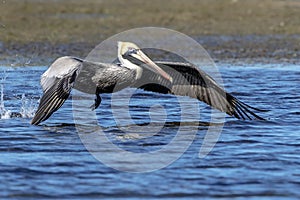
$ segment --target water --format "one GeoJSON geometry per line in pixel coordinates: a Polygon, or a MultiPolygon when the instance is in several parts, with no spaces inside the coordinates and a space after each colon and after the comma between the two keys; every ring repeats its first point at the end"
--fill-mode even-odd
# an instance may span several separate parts
{"type": "MultiPolygon", "coordinates": [[[[78,135],[72,119],[72,105],[70,100],[42,126],[31,126],[29,123],[41,94],[39,79],[46,67],[8,67],[4,66],[0,67],[1,93],[0,110],[1,114],[0,125],[0,150],[1,154],[0,163],[0,198],[73,198],[77,199],[106,197],[113,198],[135,199],[155,197],[168,199],[177,198],[191,199],[198,198],[281,198],[300,198],[300,133],[299,129],[300,113],[300,69],[298,65],[284,64],[256,64],[247,65],[219,64],[226,88],[243,101],[257,107],[272,110],[261,114],[268,121],[241,121],[228,117],[224,126],[218,142],[210,153],[202,160],[198,156],[205,132],[208,128],[207,124],[188,123],[183,126],[187,133],[197,130],[197,135],[188,149],[179,159],[165,168],[148,173],[131,173],[119,171],[108,167],[97,160],[86,150],[78,135]]],[[[168,95],[164,96],[138,91],[133,102],[131,113],[136,123],[145,124],[149,123],[150,117],[147,111],[151,105],[161,102],[168,108],[168,123],[156,136],[145,138],[139,138],[140,135],[124,135],[116,126],[110,111],[109,95],[103,95],[103,101],[97,113],[101,125],[113,142],[122,148],[134,152],[145,152],[159,149],[170,141],[178,129],[178,112],[177,103],[171,103],[175,98],[168,95]],[[145,97],[149,98],[142,101],[145,97]]],[[[201,104],[201,108],[208,109],[205,105],[201,104]]],[[[183,101],[189,101],[188,98],[183,97],[183,101]]]]}

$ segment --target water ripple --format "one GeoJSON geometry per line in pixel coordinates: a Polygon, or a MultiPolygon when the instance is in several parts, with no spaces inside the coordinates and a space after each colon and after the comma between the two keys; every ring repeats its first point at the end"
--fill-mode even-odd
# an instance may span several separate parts
{"type": "MultiPolygon", "coordinates": [[[[206,157],[199,159],[198,154],[207,130],[211,127],[220,127],[224,124],[209,123],[209,109],[201,104],[204,111],[204,120],[191,119],[181,122],[176,98],[169,95],[162,95],[138,90],[132,99],[130,111],[134,122],[144,131],[157,127],[162,127],[161,131],[151,136],[147,133],[135,128],[135,124],[117,124],[113,117],[110,104],[111,95],[103,94],[103,101],[97,114],[100,126],[112,143],[125,150],[138,153],[156,151],[168,144],[176,135],[177,130],[182,127],[188,139],[192,131],[197,131],[196,138],[184,154],[174,163],[163,169],[149,173],[133,174],[114,170],[97,161],[85,148],[77,133],[72,114],[72,104],[71,99],[42,126],[31,126],[29,122],[42,92],[39,85],[39,78],[46,67],[0,67],[0,77],[2,88],[1,100],[0,139],[0,178],[4,184],[0,185],[0,198],[10,199],[37,198],[99,198],[103,197],[128,199],[157,198],[171,199],[176,198],[192,199],[199,198],[258,198],[262,199],[277,198],[300,198],[299,186],[300,168],[300,136],[299,131],[300,101],[299,66],[256,64],[249,66],[220,66],[226,89],[242,100],[256,107],[271,110],[262,114],[266,121],[241,121],[228,117],[218,142],[206,157]],[[149,108],[161,102],[163,106],[168,112],[167,121],[150,121],[149,108]],[[4,117],[8,113],[18,113],[21,115],[8,115],[4,117]]],[[[117,104],[113,107],[119,110],[122,117],[122,104],[117,104]]],[[[189,102],[188,98],[183,97],[183,101],[189,102]]]]}

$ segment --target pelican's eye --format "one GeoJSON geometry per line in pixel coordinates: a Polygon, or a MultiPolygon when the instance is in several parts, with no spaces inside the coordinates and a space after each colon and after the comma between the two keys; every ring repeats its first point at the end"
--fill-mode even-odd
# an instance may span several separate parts
{"type": "Polygon", "coordinates": [[[139,49],[132,48],[128,48],[128,51],[124,54],[127,55],[137,54],[138,50],[139,49]]]}

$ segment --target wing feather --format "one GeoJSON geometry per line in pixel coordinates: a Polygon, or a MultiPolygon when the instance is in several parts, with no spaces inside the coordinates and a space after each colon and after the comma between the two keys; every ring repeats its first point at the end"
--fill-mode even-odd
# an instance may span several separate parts
{"type": "Polygon", "coordinates": [[[81,65],[80,61],[70,57],[63,57],[56,60],[42,76],[41,83],[44,93],[40,101],[39,106],[31,122],[31,124],[37,125],[43,121],[47,120],[52,114],[60,108],[69,96],[75,82],[75,80],[80,70],[81,65]],[[57,70],[57,74],[55,74],[55,70],[57,70]]]}
{"type": "Polygon", "coordinates": [[[69,74],[78,69],[83,60],[80,59],[75,57],[68,56],[64,56],[57,59],[56,59],[44,73],[41,77],[41,85],[42,87],[44,92],[54,85],[56,80],[64,77],[69,74]]]}
{"type": "MultiPolygon", "coordinates": [[[[187,62],[177,62],[159,61],[155,61],[159,66],[173,78],[173,83],[162,82],[162,78],[150,71],[144,69],[143,75],[141,79],[135,86],[147,90],[155,92],[161,92],[159,87],[151,87],[151,84],[147,84],[150,82],[157,84],[162,85],[161,87],[167,88],[167,92],[175,95],[188,96],[195,98],[206,103],[214,108],[226,113],[239,119],[258,119],[263,120],[263,118],[254,113],[252,110],[260,111],[264,111],[266,110],[261,110],[248,105],[242,102],[221,88],[213,78],[203,71],[196,66],[187,62]]],[[[165,91],[161,93],[167,93],[165,91]]]]}

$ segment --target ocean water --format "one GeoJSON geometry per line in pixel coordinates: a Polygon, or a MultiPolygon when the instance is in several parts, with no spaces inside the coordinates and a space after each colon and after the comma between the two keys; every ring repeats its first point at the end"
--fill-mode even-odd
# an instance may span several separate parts
{"type": "MultiPolygon", "coordinates": [[[[130,165],[125,158],[116,157],[123,161],[118,163],[121,170],[112,167],[93,156],[83,143],[73,119],[72,99],[68,100],[50,119],[38,126],[31,126],[30,122],[42,93],[39,83],[40,75],[46,70],[46,66],[20,67],[0,66],[1,101],[0,106],[0,181],[0,198],[9,199],[38,198],[70,198],[74,199],[106,197],[127,199],[158,198],[170,199],[177,198],[188,199],[209,198],[238,198],[269,199],[300,198],[300,66],[282,63],[272,64],[259,63],[245,64],[217,63],[226,89],[242,101],[259,108],[271,110],[265,113],[258,113],[267,121],[242,121],[227,116],[224,124],[208,124],[210,109],[202,103],[198,104],[203,116],[198,124],[197,110],[187,108],[190,117],[184,118],[185,123],[179,123],[183,119],[180,115],[179,102],[199,103],[184,96],[177,98],[170,95],[162,95],[136,90],[130,101],[130,114],[134,123],[139,124],[138,129],[134,125],[123,123],[122,119],[123,113],[122,101],[113,101],[110,94],[102,95],[102,103],[96,114],[99,125],[111,143],[128,152],[146,155],[142,166],[151,168],[150,172],[142,172],[143,168],[136,164],[137,170],[133,173],[121,167],[130,165]],[[171,157],[185,144],[185,140],[191,142],[182,153],[174,161],[163,167],[158,167],[167,157],[147,162],[147,154],[161,149],[170,143],[180,129],[185,136],[182,142],[178,141],[168,155],[171,157]],[[199,152],[208,130],[213,127],[222,127],[219,137],[212,150],[205,157],[199,157],[199,152]],[[114,106],[122,120],[115,120],[112,109],[114,106]],[[155,123],[148,126],[152,119],[155,123]]],[[[113,161],[114,157],[107,159],[106,149],[102,150],[102,159],[113,161]]],[[[120,92],[118,97],[128,93],[128,89],[120,92]]]]}

